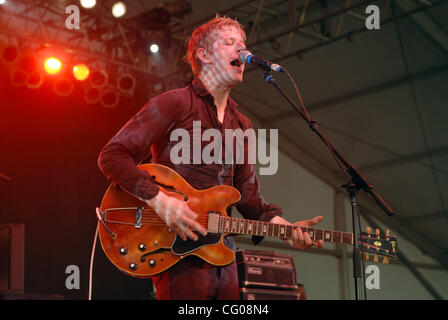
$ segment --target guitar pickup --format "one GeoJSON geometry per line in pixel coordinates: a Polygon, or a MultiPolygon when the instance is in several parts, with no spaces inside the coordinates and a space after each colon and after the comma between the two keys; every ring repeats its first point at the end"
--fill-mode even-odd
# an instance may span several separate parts
{"type": "Polygon", "coordinates": [[[219,212],[211,211],[208,213],[207,230],[210,233],[219,233],[219,226],[220,218],[220,214],[219,212]]]}

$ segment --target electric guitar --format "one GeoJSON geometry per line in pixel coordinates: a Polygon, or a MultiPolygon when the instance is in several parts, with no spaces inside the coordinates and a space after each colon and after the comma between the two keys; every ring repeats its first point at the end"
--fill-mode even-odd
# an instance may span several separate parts
{"type": "MultiPolygon", "coordinates": [[[[159,186],[167,191],[172,196],[187,202],[188,206],[199,215],[197,220],[209,233],[205,236],[199,235],[197,242],[189,239],[185,241],[167,227],[154,210],[145,203],[120,188],[110,185],[103,198],[100,208],[96,208],[99,227],[99,237],[103,250],[110,261],[120,270],[129,275],[140,278],[148,278],[166,270],[187,256],[194,255],[213,265],[224,266],[233,262],[235,258],[234,252],[223,244],[224,237],[230,234],[263,236],[284,239],[290,239],[295,226],[229,217],[225,211],[228,207],[236,204],[240,199],[240,192],[233,187],[225,185],[216,186],[205,190],[198,190],[189,185],[178,173],[168,167],[157,164],[144,164],[137,167],[148,172],[159,186]]],[[[380,234],[378,229],[374,235],[363,231],[358,240],[363,251],[369,253],[385,256],[384,264],[388,257],[394,258],[397,253],[397,239],[386,234],[380,234]]],[[[353,233],[308,228],[302,227],[302,232],[308,232],[311,239],[344,244],[353,244],[353,233]]]]}

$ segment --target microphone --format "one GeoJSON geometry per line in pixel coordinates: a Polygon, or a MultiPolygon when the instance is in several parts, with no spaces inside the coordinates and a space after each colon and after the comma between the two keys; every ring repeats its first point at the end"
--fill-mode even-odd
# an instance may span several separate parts
{"type": "Polygon", "coordinates": [[[267,70],[271,70],[279,72],[283,72],[283,68],[279,65],[255,56],[250,52],[247,50],[245,50],[240,53],[239,58],[240,62],[244,64],[254,64],[259,66],[267,70]]]}

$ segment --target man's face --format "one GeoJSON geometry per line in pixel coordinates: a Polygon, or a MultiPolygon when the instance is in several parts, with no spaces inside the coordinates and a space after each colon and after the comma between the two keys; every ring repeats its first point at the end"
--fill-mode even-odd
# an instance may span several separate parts
{"type": "Polygon", "coordinates": [[[208,79],[212,82],[225,86],[232,87],[243,81],[244,64],[241,64],[239,60],[239,53],[246,48],[241,33],[237,28],[229,26],[220,30],[220,31],[210,37],[210,44],[208,52],[210,61],[208,64],[203,64],[203,75],[206,77],[211,77],[214,79],[208,79]]]}

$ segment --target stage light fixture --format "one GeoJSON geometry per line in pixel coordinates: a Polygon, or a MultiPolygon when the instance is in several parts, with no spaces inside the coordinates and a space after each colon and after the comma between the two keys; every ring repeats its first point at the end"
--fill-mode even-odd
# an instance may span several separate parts
{"type": "Polygon", "coordinates": [[[11,64],[17,61],[19,54],[17,46],[9,45],[5,47],[4,47],[1,52],[1,61],[6,64],[11,64]]]}
{"type": "Polygon", "coordinates": [[[73,74],[76,80],[83,81],[87,79],[90,73],[90,71],[88,67],[84,64],[78,64],[73,67],[73,74]]]}
{"type": "Polygon", "coordinates": [[[152,45],[151,43],[149,47],[150,51],[150,52],[154,53],[158,53],[159,52],[159,48],[158,44],[154,43],[152,43],[152,45]]]}
{"type": "Polygon", "coordinates": [[[53,89],[56,95],[61,96],[66,96],[70,95],[73,91],[74,86],[72,81],[69,79],[65,77],[57,79],[54,83],[53,88],[53,89]]]}
{"type": "Polygon", "coordinates": [[[90,88],[87,88],[84,95],[85,101],[89,104],[93,104],[98,102],[101,97],[101,92],[99,89],[92,87],[88,87],[90,88]]]}
{"type": "Polygon", "coordinates": [[[6,0],[0,0],[0,5],[4,5],[6,2],[6,0]]]}
{"type": "Polygon", "coordinates": [[[109,90],[104,92],[101,98],[101,102],[104,107],[109,108],[113,108],[117,106],[119,102],[119,97],[117,93],[113,91],[109,90]]]}
{"type": "Polygon", "coordinates": [[[26,82],[26,86],[31,89],[36,89],[40,87],[43,84],[44,78],[42,73],[38,71],[34,71],[30,73],[29,72],[28,77],[26,82]]]}
{"type": "Polygon", "coordinates": [[[62,67],[62,63],[59,59],[54,57],[49,57],[51,58],[47,58],[44,63],[44,68],[47,73],[52,75],[56,74],[60,72],[62,67]]]}
{"type": "Polygon", "coordinates": [[[136,82],[135,78],[132,74],[128,73],[124,73],[119,76],[117,82],[117,86],[120,91],[124,93],[132,93],[135,87],[136,82]]]}
{"type": "Polygon", "coordinates": [[[38,61],[36,57],[33,52],[28,52],[20,57],[19,60],[19,67],[24,71],[28,73],[30,73],[37,70],[38,66],[38,61]]]}
{"type": "Polygon", "coordinates": [[[25,85],[27,81],[28,75],[27,73],[22,70],[18,68],[14,68],[16,69],[12,70],[10,75],[11,77],[11,82],[14,86],[19,87],[25,85]]]}
{"type": "Polygon", "coordinates": [[[120,18],[124,16],[126,14],[127,8],[125,3],[121,1],[117,2],[112,6],[112,15],[116,18],[120,18]]]}
{"type": "Polygon", "coordinates": [[[80,0],[80,3],[83,8],[89,9],[93,8],[96,4],[96,0],[80,0]]]}
{"type": "Polygon", "coordinates": [[[102,88],[103,87],[107,84],[108,78],[108,74],[103,70],[93,70],[90,74],[89,79],[90,85],[91,83],[92,87],[98,88],[102,88]]]}

